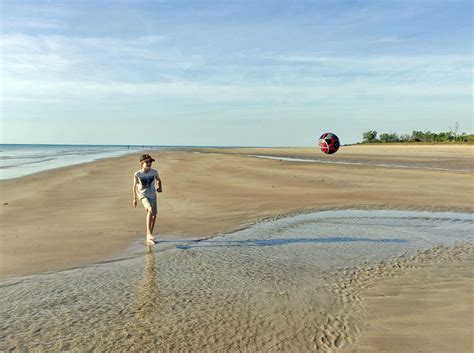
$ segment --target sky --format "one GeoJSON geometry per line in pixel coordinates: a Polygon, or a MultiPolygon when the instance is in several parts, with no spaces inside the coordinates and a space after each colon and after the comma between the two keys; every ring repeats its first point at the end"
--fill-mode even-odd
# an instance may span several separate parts
{"type": "Polygon", "coordinates": [[[361,141],[364,131],[409,133],[413,130],[447,131],[458,122],[460,132],[473,133],[472,65],[473,55],[473,6],[470,0],[406,0],[242,1],[83,1],[1,0],[0,85],[1,143],[118,144],[232,146],[314,146],[320,135],[326,131],[336,133],[344,144],[361,141]]]}

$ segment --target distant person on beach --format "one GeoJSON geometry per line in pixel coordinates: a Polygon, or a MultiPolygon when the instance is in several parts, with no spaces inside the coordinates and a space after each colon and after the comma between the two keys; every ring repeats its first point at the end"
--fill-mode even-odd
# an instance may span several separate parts
{"type": "Polygon", "coordinates": [[[151,168],[152,162],[156,161],[149,154],[143,154],[140,158],[141,169],[134,173],[133,188],[132,190],[133,194],[133,206],[137,208],[137,195],[147,212],[146,223],[146,243],[151,245],[155,243],[155,238],[153,235],[153,231],[157,213],[157,197],[156,192],[161,193],[162,191],[162,183],[157,170],[151,168]],[[154,185],[157,184],[157,189],[154,185]]]}

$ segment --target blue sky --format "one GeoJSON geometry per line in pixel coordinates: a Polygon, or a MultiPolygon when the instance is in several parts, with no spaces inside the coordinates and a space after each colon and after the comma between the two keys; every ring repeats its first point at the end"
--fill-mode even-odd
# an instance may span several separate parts
{"type": "Polygon", "coordinates": [[[458,121],[461,131],[472,133],[472,1],[387,1],[91,1],[16,1],[2,0],[1,8],[1,143],[55,143],[189,145],[312,146],[322,132],[331,131],[339,135],[343,143],[358,142],[366,130],[403,133],[419,130],[446,131],[458,121]]]}

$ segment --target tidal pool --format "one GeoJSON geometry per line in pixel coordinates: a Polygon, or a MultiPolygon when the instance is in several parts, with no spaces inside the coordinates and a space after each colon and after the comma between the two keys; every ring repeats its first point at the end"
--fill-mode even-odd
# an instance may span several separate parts
{"type": "Polygon", "coordinates": [[[324,328],[323,318],[339,316],[341,308],[334,306],[331,285],[338,281],[344,269],[439,245],[449,246],[457,243],[473,243],[474,214],[443,212],[369,211],[342,210],[303,214],[259,223],[247,229],[201,241],[164,241],[148,250],[145,246],[131,258],[69,270],[9,279],[0,284],[2,292],[0,309],[1,317],[0,350],[11,351],[148,351],[313,351],[318,349],[314,343],[315,334],[324,328]]]}

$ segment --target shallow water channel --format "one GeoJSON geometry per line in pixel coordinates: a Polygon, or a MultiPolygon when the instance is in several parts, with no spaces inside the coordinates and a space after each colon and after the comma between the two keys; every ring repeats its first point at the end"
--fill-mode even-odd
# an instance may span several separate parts
{"type": "Polygon", "coordinates": [[[404,253],[436,246],[474,242],[474,215],[448,212],[438,213],[423,212],[342,210],[303,214],[259,223],[247,229],[201,241],[163,241],[148,251],[143,245],[143,251],[129,259],[93,265],[76,269],[9,279],[0,283],[2,293],[0,305],[1,321],[0,350],[89,351],[138,351],[310,351],[315,349],[311,339],[321,327],[321,318],[340,308],[333,307],[330,286],[338,280],[344,268],[387,259],[404,253]]]}

